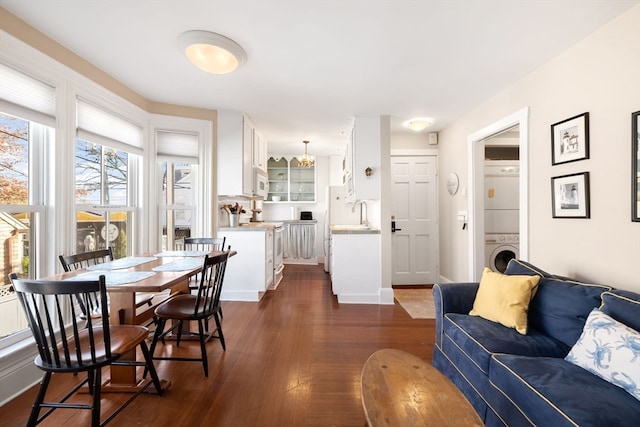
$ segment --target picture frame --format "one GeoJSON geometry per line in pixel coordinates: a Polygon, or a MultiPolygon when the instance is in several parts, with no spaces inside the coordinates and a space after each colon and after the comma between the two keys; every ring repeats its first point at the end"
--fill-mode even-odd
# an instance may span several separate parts
{"type": "Polygon", "coordinates": [[[631,186],[632,194],[631,205],[632,211],[631,213],[633,222],[640,222],[640,111],[632,112],[632,155],[631,186]]]}
{"type": "Polygon", "coordinates": [[[552,157],[552,165],[554,165],[587,159],[589,158],[589,113],[587,112],[581,114],[551,125],[552,157]]]}
{"type": "Polygon", "coordinates": [[[580,173],[572,174],[554,177],[551,178],[552,196],[552,214],[553,218],[590,218],[589,172],[582,172],[580,173]]]}

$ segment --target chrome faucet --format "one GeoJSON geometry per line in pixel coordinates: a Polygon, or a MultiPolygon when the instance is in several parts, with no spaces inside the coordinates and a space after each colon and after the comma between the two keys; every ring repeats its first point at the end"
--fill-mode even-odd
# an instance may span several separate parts
{"type": "Polygon", "coordinates": [[[369,225],[367,217],[368,213],[368,206],[366,201],[364,200],[358,200],[360,199],[353,201],[352,213],[355,213],[355,209],[357,204],[360,204],[360,225],[367,226],[369,225]],[[363,206],[364,208],[364,216],[363,213],[363,206]]]}

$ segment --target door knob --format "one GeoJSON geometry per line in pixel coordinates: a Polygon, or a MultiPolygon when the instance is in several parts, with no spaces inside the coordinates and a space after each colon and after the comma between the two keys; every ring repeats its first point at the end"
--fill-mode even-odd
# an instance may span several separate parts
{"type": "Polygon", "coordinates": [[[391,232],[401,231],[403,229],[397,228],[396,227],[396,223],[395,221],[391,221],[391,232]]]}

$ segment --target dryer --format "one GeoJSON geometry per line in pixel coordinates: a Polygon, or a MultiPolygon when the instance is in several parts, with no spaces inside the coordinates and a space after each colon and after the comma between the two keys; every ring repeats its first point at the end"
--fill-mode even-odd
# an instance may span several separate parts
{"type": "Polygon", "coordinates": [[[519,258],[519,234],[495,233],[490,233],[485,236],[485,264],[494,271],[502,273],[506,270],[507,265],[510,260],[519,258]]]}
{"type": "Polygon", "coordinates": [[[517,162],[509,161],[486,161],[484,169],[484,183],[485,233],[519,233],[519,166],[517,162]]]}

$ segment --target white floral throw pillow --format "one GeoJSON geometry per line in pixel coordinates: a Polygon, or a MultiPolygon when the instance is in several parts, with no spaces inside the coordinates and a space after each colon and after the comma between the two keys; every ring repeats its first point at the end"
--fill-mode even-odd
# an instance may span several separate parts
{"type": "Polygon", "coordinates": [[[565,359],[570,362],[587,370],[613,384],[622,388],[640,401],[640,332],[633,329],[617,321],[598,309],[593,309],[587,319],[582,334],[565,359]]]}

